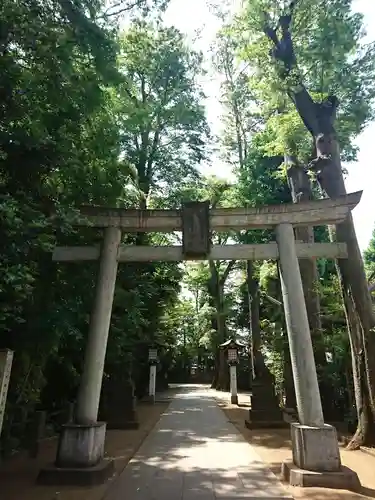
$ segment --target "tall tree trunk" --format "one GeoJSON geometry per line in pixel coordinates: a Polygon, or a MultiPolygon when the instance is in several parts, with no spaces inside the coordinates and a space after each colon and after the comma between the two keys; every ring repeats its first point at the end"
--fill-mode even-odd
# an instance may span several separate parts
{"type": "MultiPolygon", "coordinates": [[[[364,364],[364,358],[361,327],[356,314],[354,302],[350,297],[343,293],[344,308],[348,324],[348,329],[351,351],[353,382],[355,401],[357,412],[357,429],[347,448],[353,450],[357,449],[365,443],[372,444],[374,440],[375,429],[373,416],[371,410],[370,396],[368,391],[368,387],[365,376],[366,368],[364,364]]],[[[349,386],[347,390],[352,390],[349,386]]]]}
{"type": "MultiPolygon", "coordinates": [[[[358,426],[357,431],[349,447],[353,448],[363,444],[375,444],[374,424],[375,416],[375,316],[373,311],[361,254],[358,244],[351,213],[345,221],[337,225],[335,231],[331,230],[331,238],[347,244],[348,259],[337,259],[336,265],[340,282],[344,305],[349,327],[349,334],[352,351],[353,372],[358,418],[358,426]]],[[[321,102],[315,102],[310,95],[299,74],[290,29],[292,13],[280,17],[279,22],[282,29],[282,36],[280,41],[274,28],[265,25],[264,31],[275,46],[273,55],[283,67],[279,77],[285,80],[292,74],[294,84],[288,88],[287,92],[308,131],[312,134],[317,157],[310,163],[310,167],[314,172],[322,191],[329,197],[334,199],[346,193],[340,158],[340,150],[335,129],[336,113],[339,103],[335,96],[329,96],[321,102]]]]}
{"type": "MultiPolygon", "coordinates": [[[[211,384],[211,388],[215,389],[218,385],[219,376],[220,368],[220,350],[218,347],[219,341],[218,343],[216,339],[216,343],[214,351],[214,370],[213,379],[211,384]]],[[[216,315],[211,315],[211,327],[212,331],[217,331],[218,328],[217,323],[217,319],[216,315]]],[[[209,286],[209,294],[208,299],[210,308],[215,310],[214,298],[211,293],[211,289],[209,286]]]]}
{"type": "Polygon", "coordinates": [[[229,387],[229,370],[221,349],[218,346],[226,340],[226,317],[224,299],[224,290],[225,284],[230,272],[233,268],[235,264],[235,261],[230,261],[221,275],[220,274],[219,267],[220,263],[217,264],[213,261],[209,261],[211,275],[208,284],[208,290],[210,298],[210,305],[215,308],[215,316],[212,320],[213,326],[217,333],[216,338],[215,361],[215,372],[214,379],[212,383],[212,387],[221,390],[227,390],[229,387]]]}
{"type": "Polygon", "coordinates": [[[251,286],[251,282],[253,274],[253,261],[246,261],[246,278],[247,288],[248,308],[249,320],[248,318],[249,330],[249,349],[250,357],[249,355],[250,367],[250,383],[255,377],[255,367],[254,344],[254,335],[255,335],[253,326],[254,322],[254,318],[252,313],[253,301],[251,286]]]}
{"type": "MultiPolygon", "coordinates": [[[[223,288],[220,283],[219,284],[215,298],[217,319],[217,331],[219,345],[226,341],[226,326],[225,322],[224,299],[224,292],[223,288]]],[[[229,390],[229,370],[228,366],[226,362],[224,350],[220,349],[219,361],[219,373],[217,387],[215,387],[219,390],[229,390]]]]}
{"type": "MultiPolygon", "coordinates": [[[[315,259],[299,259],[299,263],[303,286],[308,317],[313,343],[315,358],[316,363],[320,366],[326,365],[325,351],[323,343],[322,327],[320,315],[320,304],[318,287],[319,283],[319,277],[315,259]]],[[[308,201],[313,199],[311,186],[309,177],[304,167],[297,162],[296,159],[289,156],[285,156],[285,162],[287,166],[287,170],[288,182],[292,197],[293,203],[299,203],[304,201],[308,201]]],[[[308,243],[314,243],[314,232],[313,227],[295,227],[295,234],[296,240],[308,243]]]]}
{"type": "Polygon", "coordinates": [[[252,348],[252,358],[254,365],[255,377],[260,378],[268,370],[265,364],[264,358],[261,349],[261,339],[260,316],[259,310],[260,306],[259,283],[255,276],[255,271],[253,261],[247,261],[246,267],[247,273],[247,290],[249,302],[249,326],[252,348]]]}
{"type": "MultiPolygon", "coordinates": [[[[283,368],[284,386],[286,399],[285,403],[286,407],[296,409],[297,405],[294,384],[292,368],[291,359],[287,329],[284,312],[283,306],[280,301],[280,306],[283,312],[282,312],[280,320],[284,339],[283,346],[283,368]]],[[[279,262],[277,263],[278,273],[279,279],[277,283],[277,291],[276,296],[281,298],[282,294],[281,287],[280,271],[279,262]]]]}
{"type": "MultiPolygon", "coordinates": [[[[348,322],[348,330],[352,352],[352,361],[355,396],[358,418],[358,426],[354,438],[348,446],[351,450],[357,448],[362,444],[375,444],[374,420],[375,416],[375,347],[373,335],[375,325],[375,321],[362,258],[356,236],[352,215],[350,213],[346,220],[334,228],[330,228],[330,239],[346,243],[348,252],[348,259],[338,259],[336,263],[346,315],[348,322]]],[[[320,116],[319,127],[314,134],[317,156],[310,165],[315,174],[323,192],[329,197],[333,199],[346,194],[340,159],[339,148],[334,129],[334,112],[329,113],[325,112],[320,116]]]]}

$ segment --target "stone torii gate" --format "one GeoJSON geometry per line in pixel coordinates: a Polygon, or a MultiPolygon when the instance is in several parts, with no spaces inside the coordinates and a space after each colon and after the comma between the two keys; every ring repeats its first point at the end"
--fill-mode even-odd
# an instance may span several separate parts
{"type": "Polygon", "coordinates": [[[103,481],[113,470],[111,462],[103,460],[106,424],[97,420],[107,343],[118,263],[133,262],[234,259],[239,260],[253,260],[276,259],[280,260],[280,275],[299,418],[299,424],[291,424],[294,464],[284,469],[292,482],[298,473],[326,473],[343,476],[335,428],[324,423],[324,421],[298,259],[303,258],[347,258],[346,243],[303,243],[295,241],[293,227],[327,225],[342,222],[359,202],[363,192],[356,192],[339,198],[254,208],[225,208],[209,209],[209,202],[186,202],[180,210],[143,210],[111,209],[99,207],[80,207],[81,219],[77,225],[103,228],[104,235],[102,246],[56,247],[53,254],[53,261],[68,262],[100,260],[94,305],[91,316],[83,370],[77,402],[76,421],[62,427],[55,466],[40,471],[39,481],[45,483],[90,483],[103,481]],[[210,245],[210,231],[238,231],[272,227],[276,234],[276,242],[256,245],[210,245]],[[158,232],[182,231],[183,246],[121,246],[121,233],[158,232]]]}

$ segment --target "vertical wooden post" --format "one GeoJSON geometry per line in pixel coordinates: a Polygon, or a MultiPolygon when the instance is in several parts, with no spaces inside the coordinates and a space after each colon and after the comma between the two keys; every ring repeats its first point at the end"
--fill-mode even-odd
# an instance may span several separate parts
{"type": "Polygon", "coordinates": [[[150,364],[150,369],[149,388],[149,392],[150,402],[155,403],[156,383],[156,364],[150,364]]]}
{"type": "Polygon", "coordinates": [[[12,365],[14,352],[8,349],[3,349],[5,350],[0,350],[0,437],[1,435],[2,427],[4,419],[7,396],[12,365]]]}

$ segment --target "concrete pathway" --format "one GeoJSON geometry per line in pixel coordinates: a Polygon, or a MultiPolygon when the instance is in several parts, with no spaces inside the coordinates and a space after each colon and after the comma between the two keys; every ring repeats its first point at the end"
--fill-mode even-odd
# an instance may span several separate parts
{"type": "Polygon", "coordinates": [[[248,499],[271,500],[291,498],[276,477],[264,464],[254,450],[228,421],[225,415],[217,405],[211,391],[204,386],[184,386],[174,398],[169,407],[111,489],[105,500],[227,500],[248,499]]]}

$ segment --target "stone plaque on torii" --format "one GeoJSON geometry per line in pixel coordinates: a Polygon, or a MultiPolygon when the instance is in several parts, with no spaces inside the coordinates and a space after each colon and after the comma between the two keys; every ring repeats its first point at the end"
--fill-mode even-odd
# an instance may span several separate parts
{"type": "Polygon", "coordinates": [[[102,246],[56,247],[53,253],[53,260],[63,262],[100,260],[95,299],[91,316],[83,371],[78,397],[75,423],[63,426],[60,438],[56,467],[43,470],[39,477],[42,482],[62,481],[55,476],[71,476],[71,482],[86,480],[91,481],[90,475],[100,474],[101,480],[113,471],[113,465],[103,461],[106,424],[97,420],[107,342],[118,263],[135,262],[200,260],[255,260],[278,259],[280,263],[280,278],[291,354],[296,361],[293,365],[293,374],[299,419],[299,424],[291,423],[294,465],[302,469],[325,472],[340,473],[341,467],[336,430],[324,422],[307,314],[298,262],[298,258],[347,258],[346,243],[301,243],[295,241],[293,226],[317,226],[341,223],[359,202],[362,192],[356,192],[334,199],[252,208],[218,208],[209,210],[207,202],[185,204],[181,210],[130,210],[118,208],[112,209],[100,207],[81,207],[80,213],[82,217],[76,226],[91,226],[104,229],[102,246]],[[277,242],[257,245],[211,245],[210,231],[234,231],[255,229],[274,228],[277,242]],[[121,245],[121,231],[126,233],[183,231],[183,246],[137,246],[121,245]],[[318,442],[324,442],[324,448],[319,450],[313,445],[318,442]],[[83,473],[78,480],[79,470],[83,473]]]}

